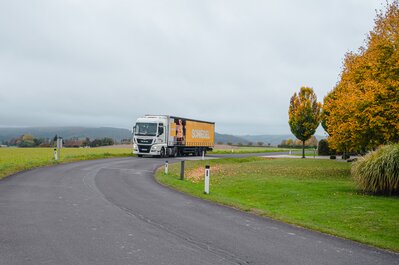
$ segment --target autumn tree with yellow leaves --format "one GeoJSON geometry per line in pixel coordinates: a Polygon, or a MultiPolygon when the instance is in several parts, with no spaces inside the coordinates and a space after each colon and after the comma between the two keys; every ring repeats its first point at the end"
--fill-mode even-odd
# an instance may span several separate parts
{"type": "Polygon", "coordinates": [[[338,151],[359,151],[364,152],[380,145],[399,141],[399,2],[397,0],[387,5],[386,10],[378,12],[373,30],[369,33],[365,47],[361,47],[357,53],[349,52],[345,57],[340,80],[334,89],[324,98],[323,115],[323,126],[329,135],[329,144],[338,151]]]}
{"type": "Polygon", "coordinates": [[[317,102],[317,97],[312,88],[306,87],[302,87],[297,95],[296,93],[291,97],[289,109],[289,123],[291,131],[298,139],[302,141],[302,158],[305,158],[305,141],[309,139],[315,132],[320,123],[321,115],[321,103],[317,102]]]}

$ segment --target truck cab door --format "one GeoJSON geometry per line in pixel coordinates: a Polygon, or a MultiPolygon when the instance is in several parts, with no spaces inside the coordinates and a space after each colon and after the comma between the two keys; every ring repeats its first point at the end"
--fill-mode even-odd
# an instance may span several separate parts
{"type": "Polygon", "coordinates": [[[157,137],[161,140],[163,141],[161,142],[165,142],[166,138],[165,140],[165,128],[163,124],[164,123],[159,123],[158,126],[158,130],[157,137]]]}

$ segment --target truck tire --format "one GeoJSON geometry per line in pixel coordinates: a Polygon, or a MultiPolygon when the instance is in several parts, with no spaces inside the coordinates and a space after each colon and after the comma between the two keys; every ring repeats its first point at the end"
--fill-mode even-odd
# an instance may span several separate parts
{"type": "Polygon", "coordinates": [[[142,157],[143,155],[138,154],[137,157],[142,157]]]}
{"type": "Polygon", "coordinates": [[[161,148],[160,155],[161,158],[164,158],[166,156],[165,151],[165,149],[163,148],[161,148]]]}

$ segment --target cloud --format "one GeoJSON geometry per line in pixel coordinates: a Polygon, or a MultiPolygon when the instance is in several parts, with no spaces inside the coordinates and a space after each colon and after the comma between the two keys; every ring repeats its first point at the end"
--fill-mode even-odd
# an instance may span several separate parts
{"type": "Polygon", "coordinates": [[[346,51],[355,50],[362,44],[366,33],[372,28],[375,9],[382,6],[374,1],[362,1],[358,0],[325,2],[315,1],[147,1],[17,1],[3,1],[0,6],[0,126],[21,126],[78,125],[130,127],[136,118],[147,113],[170,114],[215,121],[219,131],[227,133],[289,133],[287,111],[290,96],[303,85],[313,86],[320,100],[337,82],[343,56],[346,51]]]}

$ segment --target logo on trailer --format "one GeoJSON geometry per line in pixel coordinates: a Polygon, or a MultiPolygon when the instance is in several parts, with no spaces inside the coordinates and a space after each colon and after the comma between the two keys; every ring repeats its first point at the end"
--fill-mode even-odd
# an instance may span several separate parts
{"type": "Polygon", "coordinates": [[[192,132],[192,138],[197,139],[210,139],[209,131],[207,130],[201,130],[193,129],[192,132]]]}

